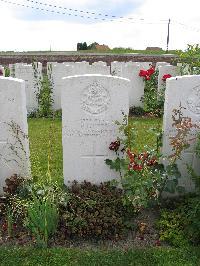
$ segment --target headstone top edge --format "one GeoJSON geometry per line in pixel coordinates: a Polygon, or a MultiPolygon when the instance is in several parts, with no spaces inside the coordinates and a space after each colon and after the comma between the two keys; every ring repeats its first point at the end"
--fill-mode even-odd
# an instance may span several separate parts
{"type": "Polygon", "coordinates": [[[26,82],[22,79],[15,78],[11,77],[2,77],[4,76],[0,77],[0,80],[11,81],[13,81],[18,83],[22,83],[26,82]]]}
{"type": "Polygon", "coordinates": [[[83,75],[75,75],[61,78],[63,79],[61,80],[68,80],[77,78],[92,77],[102,78],[106,77],[104,78],[109,78],[119,80],[121,80],[129,82],[131,81],[129,79],[116,76],[109,75],[93,74],[85,74],[83,75]]]}

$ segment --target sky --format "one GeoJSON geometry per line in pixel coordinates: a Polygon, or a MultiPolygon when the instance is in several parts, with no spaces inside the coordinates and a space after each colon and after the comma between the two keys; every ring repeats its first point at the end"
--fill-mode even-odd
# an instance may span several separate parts
{"type": "Polygon", "coordinates": [[[186,49],[188,44],[193,44],[200,43],[200,15],[199,17],[200,4],[200,0],[112,0],[0,0],[0,22],[1,28],[0,51],[34,51],[38,50],[71,51],[76,50],[77,43],[86,41],[88,44],[95,42],[108,45],[110,48],[119,47],[129,47],[135,49],[145,49],[149,46],[154,46],[166,49],[168,20],[171,19],[170,32],[169,49],[186,49]]]}

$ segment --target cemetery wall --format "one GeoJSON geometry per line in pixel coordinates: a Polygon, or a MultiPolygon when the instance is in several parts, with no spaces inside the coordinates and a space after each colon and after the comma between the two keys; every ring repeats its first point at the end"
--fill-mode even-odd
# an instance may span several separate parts
{"type": "Polygon", "coordinates": [[[32,63],[34,59],[34,61],[40,62],[44,65],[42,66],[46,68],[47,62],[56,62],[60,63],[65,62],[77,62],[86,61],[90,63],[90,64],[94,62],[100,61],[104,61],[105,62],[109,65],[114,61],[125,62],[131,61],[136,62],[152,62],[156,65],[156,62],[162,62],[173,63],[176,57],[175,55],[143,55],[137,54],[139,55],[133,54],[135,55],[126,54],[128,55],[122,54],[102,54],[98,55],[94,54],[73,54],[67,55],[63,53],[63,54],[56,55],[50,53],[48,54],[42,54],[18,53],[14,53],[11,55],[6,55],[0,54],[0,64],[5,65],[6,65],[23,62],[26,63],[32,63]]]}

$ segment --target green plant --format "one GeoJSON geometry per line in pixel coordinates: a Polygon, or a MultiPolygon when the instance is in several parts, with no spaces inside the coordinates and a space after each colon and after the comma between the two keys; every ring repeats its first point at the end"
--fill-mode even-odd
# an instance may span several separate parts
{"type": "Polygon", "coordinates": [[[8,177],[5,181],[6,186],[4,187],[3,188],[4,194],[5,192],[7,196],[13,195],[17,194],[17,193],[22,185],[24,181],[24,178],[21,177],[16,175],[15,173],[14,175],[12,175],[9,179],[8,177]]]}
{"type": "Polygon", "coordinates": [[[198,134],[197,139],[196,151],[196,155],[200,158],[200,134],[198,134]]]}
{"type": "Polygon", "coordinates": [[[110,183],[105,183],[98,185],[92,184],[89,182],[78,183],[74,181],[69,188],[70,197],[69,201],[64,203],[60,204],[60,209],[61,215],[60,226],[62,231],[66,237],[71,237],[75,236],[84,237],[88,238],[89,237],[108,239],[119,238],[123,236],[126,231],[128,227],[127,219],[133,216],[133,212],[125,207],[122,202],[123,195],[123,191],[110,183]]]}
{"type": "MultiPolygon", "coordinates": [[[[125,205],[131,205],[136,209],[134,210],[139,210],[143,207],[147,207],[149,203],[157,199],[159,199],[161,190],[166,179],[166,175],[163,167],[157,162],[160,156],[159,151],[159,146],[156,150],[146,151],[141,153],[133,152],[134,143],[135,141],[136,131],[132,125],[128,121],[127,117],[125,115],[121,124],[117,120],[116,123],[119,127],[119,132],[122,137],[113,142],[110,143],[109,149],[115,151],[117,159],[113,160],[107,159],[106,158],[105,163],[112,169],[119,172],[121,179],[120,184],[123,188],[125,192],[124,196],[123,201],[125,205]]],[[[155,130],[157,137],[157,145],[160,145],[160,134],[155,130]]]]}
{"type": "Polygon", "coordinates": [[[52,116],[53,111],[52,110],[52,105],[53,101],[52,96],[52,88],[51,83],[46,75],[43,78],[42,82],[41,80],[41,88],[37,96],[38,100],[39,107],[38,112],[38,116],[41,117],[48,117],[52,116]]]}
{"type": "MultiPolygon", "coordinates": [[[[186,117],[183,115],[183,111],[185,108],[180,104],[180,105],[178,109],[174,109],[172,115],[172,122],[173,120],[172,126],[174,129],[174,135],[169,137],[170,143],[170,145],[172,149],[172,153],[166,158],[164,158],[168,160],[168,165],[166,169],[168,174],[170,178],[166,179],[165,187],[165,191],[172,193],[178,192],[180,193],[184,193],[185,189],[181,186],[178,185],[178,179],[182,177],[178,169],[177,164],[177,160],[181,160],[183,151],[189,148],[191,143],[195,138],[190,138],[190,133],[192,129],[196,129],[195,130],[199,129],[199,126],[195,123],[193,123],[190,117],[186,117]]],[[[193,170],[190,166],[188,166],[188,169],[195,179],[195,174],[193,170]]]]}
{"type": "Polygon", "coordinates": [[[199,55],[200,53],[200,49],[199,44],[196,44],[192,45],[188,44],[187,48],[184,52],[180,51],[178,53],[179,57],[178,61],[181,65],[180,69],[181,75],[195,75],[200,74],[200,59],[199,55]]]}
{"type": "Polygon", "coordinates": [[[131,116],[135,115],[133,116],[140,116],[145,115],[145,112],[143,108],[138,106],[139,107],[134,106],[132,107],[130,107],[129,111],[129,115],[131,116]]]}
{"type": "Polygon", "coordinates": [[[178,247],[187,245],[192,244],[198,245],[200,242],[200,205],[199,196],[185,197],[179,202],[170,210],[162,210],[160,218],[158,222],[158,227],[160,231],[160,239],[168,242],[173,245],[178,247]]]}
{"type": "Polygon", "coordinates": [[[5,68],[5,77],[10,77],[10,71],[9,67],[5,67],[4,70],[5,68]]]}
{"type": "Polygon", "coordinates": [[[38,246],[47,247],[50,236],[52,236],[56,231],[58,224],[58,204],[54,195],[55,194],[50,191],[48,191],[46,195],[40,196],[36,193],[32,193],[32,198],[28,203],[27,212],[25,222],[26,226],[30,231],[31,233],[35,238],[38,246]]]}
{"type": "Polygon", "coordinates": [[[140,70],[139,75],[141,77],[142,77],[145,83],[144,91],[144,95],[141,100],[143,101],[144,105],[144,110],[146,113],[150,113],[156,116],[160,116],[159,117],[163,115],[164,107],[164,92],[165,88],[163,86],[163,89],[159,94],[157,89],[158,87],[158,70],[155,70],[152,66],[147,70],[140,70]]]}
{"type": "Polygon", "coordinates": [[[163,210],[161,213],[161,215],[158,225],[160,232],[160,240],[169,242],[171,244],[174,246],[178,247],[187,245],[189,244],[187,238],[186,240],[185,235],[183,230],[183,226],[184,222],[183,223],[183,218],[180,212],[176,210],[175,211],[163,210]]]}
{"type": "Polygon", "coordinates": [[[13,226],[14,222],[13,221],[13,216],[12,209],[9,205],[7,208],[6,214],[7,228],[8,236],[11,237],[13,236],[13,226]]]}

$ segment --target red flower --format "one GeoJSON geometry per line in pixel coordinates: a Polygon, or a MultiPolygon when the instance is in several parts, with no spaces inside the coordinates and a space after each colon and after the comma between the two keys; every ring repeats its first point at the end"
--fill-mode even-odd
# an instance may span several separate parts
{"type": "Polygon", "coordinates": [[[151,67],[147,70],[142,70],[144,69],[140,70],[139,75],[140,77],[144,77],[146,81],[147,80],[150,80],[151,75],[154,74],[155,70],[153,67],[151,67]]]}
{"type": "Polygon", "coordinates": [[[160,240],[156,240],[155,245],[157,246],[161,246],[161,244],[160,240]]]}
{"type": "Polygon", "coordinates": [[[165,81],[166,81],[166,79],[173,77],[169,74],[165,74],[164,76],[163,74],[162,80],[165,81]]]}
{"type": "Polygon", "coordinates": [[[146,70],[140,70],[139,75],[141,77],[146,77],[147,73],[148,74],[146,70]]]}
{"type": "Polygon", "coordinates": [[[133,170],[141,171],[143,169],[142,165],[137,164],[133,166],[133,170]]]}
{"type": "Polygon", "coordinates": [[[17,228],[17,224],[15,222],[13,225],[13,229],[16,230],[17,228]]]}
{"type": "Polygon", "coordinates": [[[111,142],[110,147],[109,145],[109,149],[114,151],[117,152],[120,146],[120,141],[114,141],[116,142],[111,142]]]}
{"type": "Polygon", "coordinates": [[[151,69],[150,67],[147,71],[147,73],[150,77],[153,73],[154,75],[155,70],[152,66],[151,69]]]}
{"type": "Polygon", "coordinates": [[[2,226],[3,231],[6,231],[8,227],[7,224],[8,223],[4,223],[2,226]]]}

